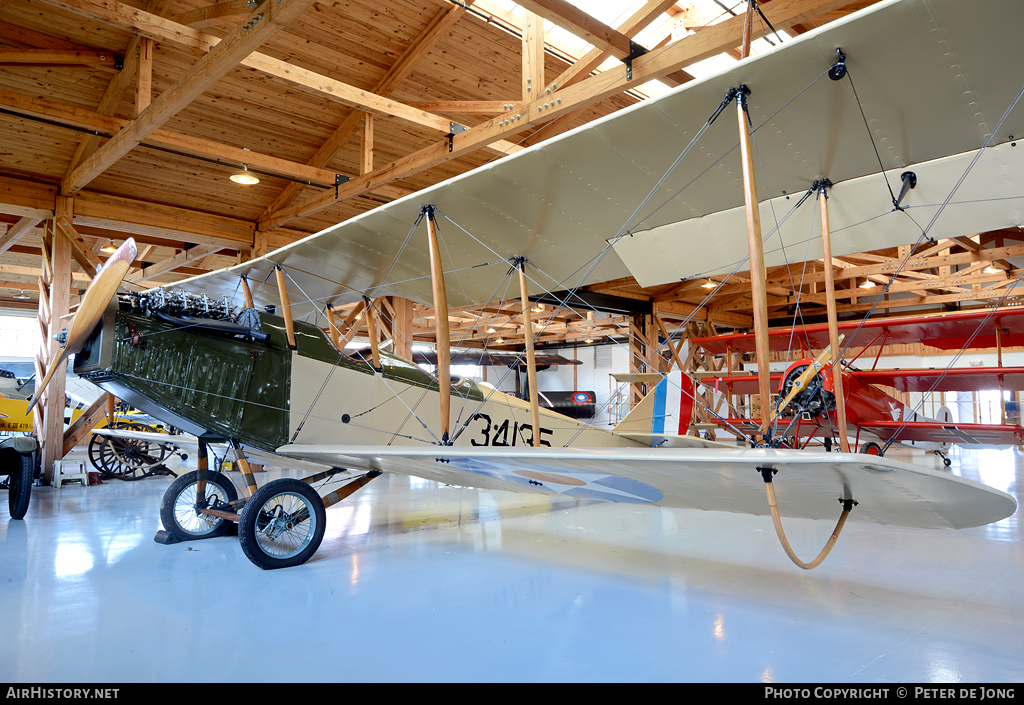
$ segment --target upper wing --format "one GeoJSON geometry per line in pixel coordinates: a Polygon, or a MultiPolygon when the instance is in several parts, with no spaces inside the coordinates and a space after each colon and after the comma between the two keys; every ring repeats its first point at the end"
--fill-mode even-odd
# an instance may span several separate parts
{"type": "Polygon", "coordinates": [[[554,448],[504,449],[453,447],[422,448],[288,445],[278,449],[279,454],[335,464],[413,475],[447,484],[512,491],[558,493],[581,498],[764,515],[769,511],[759,467],[771,467],[779,470],[774,480],[781,513],[785,516],[835,520],[839,513],[838,498],[851,498],[859,502],[850,519],[868,522],[927,528],[963,528],[998,521],[1016,511],[1016,500],[1010,495],[962,478],[875,456],[758,449],[588,449],[554,448]]]}
{"type": "MultiPolygon", "coordinates": [[[[460,273],[446,278],[449,306],[496,300],[495,286],[509,271],[508,256],[524,256],[530,264],[530,294],[635,275],[642,285],[654,279],[677,281],[703,271],[727,268],[747,251],[745,226],[731,227],[743,206],[735,119],[719,119],[673,172],[672,164],[731,89],[745,83],[752,91],[749,100],[759,158],[766,180],[760,193],[777,197],[777,213],[794,204],[779,193],[802,194],[816,180],[827,176],[833,183],[834,256],[916,241],[921,232],[905,214],[893,211],[850,81],[818,80],[835,60],[837,46],[844,50],[866,116],[892,178],[910,166],[918,172],[918,185],[907,202],[917,222],[927,223],[987,138],[1019,88],[1002,67],[1018,65],[1019,27],[1024,26],[1024,3],[1008,0],[974,0],[967,22],[960,0],[907,0],[878,4],[739,63],[719,75],[700,80],[381,207],[257,259],[183,282],[183,289],[239,299],[239,274],[256,283],[268,281],[279,263],[290,274],[289,295],[296,316],[353,300],[381,284],[380,295],[398,295],[423,303],[432,301],[426,234],[418,232],[404,245],[423,206],[433,205],[453,222],[440,218],[445,270],[460,273]],[[625,227],[647,230],[617,241],[614,253],[605,248],[625,227]],[[633,214],[651,193],[653,197],[634,218],[633,214]]],[[[1011,148],[1006,135],[1024,135],[1024,111],[1018,110],[1005,122],[995,142],[968,175],[932,236],[948,237],[1019,224],[1024,150],[1011,148]]],[[[789,261],[821,258],[820,245],[806,249],[808,225],[795,217],[785,235],[789,261]]],[[[257,306],[279,303],[275,286],[262,286],[254,294],[257,306]]],[[[766,256],[770,264],[783,257],[770,237],[766,256]]],[[[774,222],[766,201],[762,221],[774,222]]]]}
{"type": "MultiPolygon", "coordinates": [[[[1009,309],[965,311],[919,316],[899,317],[843,322],[838,325],[839,334],[845,335],[844,346],[848,348],[859,348],[874,344],[906,344],[921,343],[944,350],[960,350],[969,342],[974,347],[996,347],[996,327],[1001,330],[1001,344],[1005,346],[1024,346],[1024,310],[1016,308],[1009,309]]],[[[819,350],[830,344],[827,324],[771,330],[769,334],[770,350],[777,351],[804,348],[819,350]]],[[[728,352],[754,352],[755,342],[752,333],[690,339],[692,343],[714,354],[724,354],[728,352]]]]}
{"type": "Polygon", "coordinates": [[[862,370],[848,372],[866,383],[885,385],[904,392],[942,392],[998,390],[1001,384],[1003,389],[1012,391],[1024,390],[1024,367],[970,367],[947,369],[891,369],[866,371],[862,370]]]}

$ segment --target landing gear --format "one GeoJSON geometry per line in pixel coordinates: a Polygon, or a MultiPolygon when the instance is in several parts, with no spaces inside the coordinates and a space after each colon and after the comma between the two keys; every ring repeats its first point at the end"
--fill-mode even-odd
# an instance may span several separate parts
{"type": "Polygon", "coordinates": [[[877,443],[873,442],[865,442],[861,447],[859,452],[863,454],[873,455],[878,456],[882,456],[882,449],[877,443]]]}
{"type": "Polygon", "coordinates": [[[11,452],[3,454],[8,458],[3,462],[10,462],[8,489],[9,512],[12,519],[23,519],[29,506],[34,466],[33,455],[11,452]]]}
{"type": "Polygon", "coordinates": [[[939,450],[935,450],[934,453],[941,458],[945,467],[951,467],[951,460],[946,454],[939,450]]]}
{"type": "Polygon", "coordinates": [[[293,478],[284,478],[269,482],[252,495],[241,512],[239,524],[239,539],[243,552],[256,565],[264,569],[274,569],[300,565],[310,558],[318,548],[324,536],[326,517],[324,502],[316,491],[306,483],[293,478]]]}
{"type": "Polygon", "coordinates": [[[201,509],[217,509],[223,507],[227,511],[233,511],[230,507],[222,506],[237,499],[237,492],[231,480],[219,472],[207,472],[204,502],[198,503],[198,471],[192,471],[183,475],[173,482],[165,493],[161,504],[160,515],[164,528],[182,541],[216,537],[224,534],[230,526],[231,520],[201,513],[201,509]]]}

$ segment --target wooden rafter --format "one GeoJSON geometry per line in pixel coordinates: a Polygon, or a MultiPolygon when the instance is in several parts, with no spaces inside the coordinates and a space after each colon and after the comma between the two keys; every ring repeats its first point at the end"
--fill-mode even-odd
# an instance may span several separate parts
{"type": "Polygon", "coordinates": [[[165,91],[145,110],[67,176],[61,183],[61,192],[71,197],[166,122],[247,57],[258,47],[283,28],[292,20],[313,4],[314,0],[264,0],[250,15],[247,23],[240,26],[198,61],[171,87],[165,91]]]}
{"type": "MultiPolygon", "coordinates": [[[[264,215],[260,220],[260,230],[277,227],[320,211],[337,203],[368,192],[376,187],[419,172],[520,132],[529,127],[538,126],[581,107],[618,94],[630,88],[716,54],[736,44],[740,35],[743,17],[730,19],[644,56],[644,61],[632,69],[632,82],[626,79],[626,67],[622,66],[591,77],[573,86],[558,89],[559,102],[553,102],[546,93],[523,107],[520,119],[497,119],[488,121],[454,136],[450,145],[447,139],[395,161],[387,167],[351,180],[334,192],[314,196],[264,215]]],[[[773,22],[778,27],[843,5],[849,0],[773,0],[773,22]]],[[[763,29],[755,28],[751,34],[755,37],[763,36],[763,29]]]]}

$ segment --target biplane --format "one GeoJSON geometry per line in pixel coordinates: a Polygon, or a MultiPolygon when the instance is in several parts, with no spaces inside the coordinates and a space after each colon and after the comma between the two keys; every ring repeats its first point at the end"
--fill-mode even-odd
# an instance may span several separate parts
{"type": "MultiPolygon", "coordinates": [[[[160,513],[167,532],[188,540],[220,535],[236,521],[242,550],[262,569],[298,565],[314,554],[324,534],[325,510],[384,472],[412,475],[445,484],[672,507],[771,515],[784,549],[796,565],[810,569],[824,560],[847,520],[952,530],[1000,521],[1018,509],[1013,496],[946,472],[881,456],[782,447],[767,434],[767,418],[745,447],[653,429],[643,402],[610,431],[538,407],[534,378],[528,402],[449,373],[451,343],[445,315],[437,316],[437,375],[374,345],[369,357],[351,357],[328,309],[356,302],[370,313],[385,294],[430,304],[438,311],[495,301],[507,287],[518,292],[526,310],[530,296],[563,291],[562,306],[574,306],[579,287],[632,274],[643,285],[750,269],[754,296],[754,342],[761,399],[771,398],[763,292],[757,293],[765,264],[812,258],[1017,226],[1024,201],[1024,153],[1009,136],[1024,132],[1024,113],[1014,109],[1024,90],[1005,67],[1017,64],[1018,29],[1024,25],[1024,6],[1014,0],[977,0],[966,23],[957,0],[886,1],[737,64],[729,69],[398,200],[254,260],[181,282],[179,291],[152,290],[114,295],[110,263],[90,288],[70,329],[64,355],[76,353],[74,370],[115,396],[194,437],[200,449],[198,469],[173,482],[160,513]],[[837,527],[817,558],[803,563],[786,542],[780,516],[835,519],[837,527]],[[326,467],[304,481],[284,477],[258,487],[243,458],[249,450],[326,467]],[[222,441],[234,448],[247,483],[241,499],[231,480],[207,467],[203,446],[222,441]],[[811,238],[793,194],[813,194],[832,227],[811,238]],[[348,483],[323,498],[310,484],[328,475],[348,483]],[[896,198],[886,186],[914,173],[916,186],[896,198]]],[[[527,374],[536,368],[529,318],[525,316],[527,374]]],[[[817,369],[812,365],[797,377],[809,389],[817,369]]],[[[542,98],[523,110],[543,111],[542,98]]],[[[831,329],[830,350],[840,351],[831,329]]]]}
{"type": "MultiPolygon", "coordinates": [[[[859,348],[858,356],[842,363],[842,386],[846,416],[854,431],[854,442],[864,452],[881,453],[895,442],[932,449],[949,465],[943,451],[951,445],[1020,445],[1024,440],[1024,428],[1001,417],[1001,424],[952,421],[949,409],[943,404],[935,414],[942,418],[926,418],[919,408],[894,397],[891,392],[941,393],[990,391],[1018,391],[1024,388],[1024,368],[1001,366],[1002,347],[1024,343],[1024,311],[1012,308],[997,310],[973,310],[930,315],[843,322],[837,326],[846,349],[859,348]],[[935,369],[877,369],[879,355],[869,362],[871,369],[860,369],[853,364],[870,346],[880,348],[887,343],[922,344],[944,351],[958,352],[967,346],[996,349],[1000,365],[935,369]]],[[[792,446],[801,444],[797,439],[824,438],[828,447],[838,442],[839,427],[835,384],[831,371],[832,361],[825,362],[814,385],[809,384],[795,395],[791,412],[775,430],[793,437],[792,446]]],[[[795,346],[808,356],[791,363],[784,372],[771,375],[779,395],[788,397],[796,380],[813,362],[810,352],[829,347],[829,332],[826,324],[769,331],[769,348],[774,351],[787,351],[795,346]]],[[[753,351],[753,335],[736,334],[690,339],[691,344],[718,355],[753,351]]],[[[757,394],[757,380],[750,377],[724,375],[710,382],[719,393],[730,394],[757,394]]],[[[760,419],[719,417],[712,421],[725,430],[736,429],[751,433],[760,428],[760,419]]]]}

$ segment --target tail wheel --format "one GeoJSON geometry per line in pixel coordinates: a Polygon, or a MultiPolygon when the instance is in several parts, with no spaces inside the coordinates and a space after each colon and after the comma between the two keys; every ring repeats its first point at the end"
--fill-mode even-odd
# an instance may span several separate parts
{"type": "Polygon", "coordinates": [[[201,504],[197,502],[198,494],[198,471],[191,471],[176,479],[164,494],[161,504],[160,515],[164,528],[182,540],[190,540],[216,537],[224,534],[232,522],[227,519],[199,513],[201,509],[214,507],[216,503],[225,504],[237,499],[237,492],[232,481],[220,472],[211,471],[207,473],[207,482],[204,493],[205,501],[201,504]]]}
{"type": "Polygon", "coordinates": [[[882,456],[882,449],[877,443],[873,442],[865,442],[861,447],[859,452],[863,454],[873,455],[878,456],[882,456]]]}
{"type": "Polygon", "coordinates": [[[293,478],[283,478],[265,484],[248,499],[241,513],[238,533],[242,550],[252,563],[264,569],[274,569],[301,565],[315,553],[323,539],[326,521],[326,510],[319,494],[309,484],[293,478]]]}

